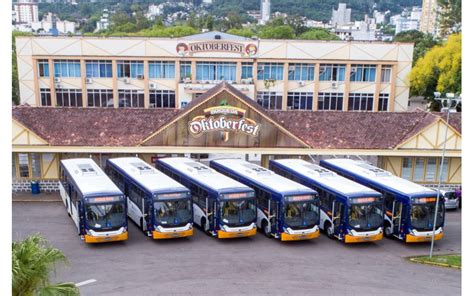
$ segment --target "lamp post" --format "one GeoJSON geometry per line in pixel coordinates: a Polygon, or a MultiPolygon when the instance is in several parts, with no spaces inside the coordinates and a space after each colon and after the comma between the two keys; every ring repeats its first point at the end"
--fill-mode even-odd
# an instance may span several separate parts
{"type": "Polygon", "coordinates": [[[461,94],[457,97],[452,93],[447,93],[445,98],[441,98],[441,92],[434,92],[435,100],[441,103],[441,112],[447,112],[447,118],[446,122],[447,124],[445,132],[443,147],[442,156],[438,174],[438,186],[434,217],[433,226],[433,231],[431,241],[430,253],[429,257],[432,258],[433,250],[434,246],[437,217],[438,212],[439,202],[441,183],[441,175],[443,171],[443,167],[444,163],[446,147],[447,137],[449,126],[449,118],[451,112],[456,112],[456,108],[461,100],[461,94]]]}

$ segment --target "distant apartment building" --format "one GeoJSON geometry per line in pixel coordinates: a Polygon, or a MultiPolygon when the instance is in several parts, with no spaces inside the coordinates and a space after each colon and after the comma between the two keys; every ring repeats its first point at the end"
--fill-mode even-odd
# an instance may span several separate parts
{"type": "Polygon", "coordinates": [[[74,34],[75,32],[76,23],[68,21],[62,21],[55,15],[50,12],[46,15],[45,15],[41,21],[31,23],[31,29],[36,32],[40,33],[41,32],[47,33],[70,34],[74,34]]]}
{"type": "Polygon", "coordinates": [[[38,4],[37,6],[38,1],[36,0],[18,0],[17,2],[13,4],[13,10],[15,14],[15,19],[17,24],[24,24],[31,25],[32,22],[36,22],[39,20],[38,15],[38,4]]]}
{"type": "Polygon", "coordinates": [[[338,8],[337,10],[333,10],[332,12],[331,25],[334,27],[349,24],[351,21],[351,9],[347,8],[347,4],[345,3],[339,3],[338,8]]]}
{"type": "Polygon", "coordinates": [[[96,22],[96,31],[107,30],[109,26],[109,13],[108,9],[104,9],[102,14],[100,20],[96,22]]]}
{"type": "Polygon", "coordinates": [[[146,14],[146,17],[151,20],[157,19],[155,18],[163,13],[163,6],[162,4],[158,5],[152,4],[153,5],[149,5],[148,10],[146,14]]]}
{"type": "Polygon", "coordinates": [[[420,31],[427,33],[432,34],[436,36],[439,35],[438,18],[439,7],[438,6],[437,0],[423,0],[421,16],[420,25],[420,31]]]}
{"type": "Polygon", "coordinates": [[[271,15],[271,4],[270,0],[261,0],[261,18],[260,23],[263,24],[267,23],[270,19],[271,15]]]}

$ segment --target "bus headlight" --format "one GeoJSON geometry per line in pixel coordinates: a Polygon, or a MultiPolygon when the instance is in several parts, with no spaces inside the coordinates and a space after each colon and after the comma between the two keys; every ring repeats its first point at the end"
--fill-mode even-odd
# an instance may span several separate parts
{"type": "Polygon", "coordinates": [[[411,235],[415,235],[414,231],[411,229],[409,229],[409,232],[411,235]]]}

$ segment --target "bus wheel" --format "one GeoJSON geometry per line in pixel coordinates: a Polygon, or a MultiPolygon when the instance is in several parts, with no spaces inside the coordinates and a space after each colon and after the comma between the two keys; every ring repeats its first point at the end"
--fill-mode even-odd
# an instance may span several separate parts
{"type": "Polygon", "coordinates": [[[329,222],[326,222],[324,228],[325,232],[330,239],[333,239],[333,234],[334,236],[333,230],[329,222]]]}
{"type": "Polygon", "coordinates": [[[384,228],[384,235],[385,237],[390,238],[392,236],[392,232],[390,228],[390,223],[386,222],[385,221],[384,228]]]}
{"type": "Polygon", "coordinates": [[[268,228],[268,222],[264,220],[264,221],[261,222],[263,233],[264,231],[265,236],[269,237],[269,238],[271,237],[271,233],[268,228]]]}
{"type": "Polygon", "coordinates": [[[201,219],[201,226],[204,231],[206,231],[206,220],[203,216],[201,219]]]}

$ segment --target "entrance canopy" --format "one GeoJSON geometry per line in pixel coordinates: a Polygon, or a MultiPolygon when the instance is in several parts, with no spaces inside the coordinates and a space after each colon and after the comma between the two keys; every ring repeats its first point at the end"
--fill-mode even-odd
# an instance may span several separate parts
{"type": "MultiPolygon", "coordinates": [[[[446,129],[445,114],[422,112],[385,113],[381,112],[293,111],[268,111],[228,83],[223,82],[194,100],[183,109],[91,108],[56,108],[20,106],[13,108],[13,152],[22,152],[155,153],[219,153],[308,154],[371,155],[415,155],[438,156],[442,148],[438,134],[446,129]],[[417,145],[421,138],[425,144],[417,145]],[[424,142],[435,143],[430,146],[424,142]]],[[[450,118],[448,156],[461,156],[461,114],[453,114],[450,118]]]]}

